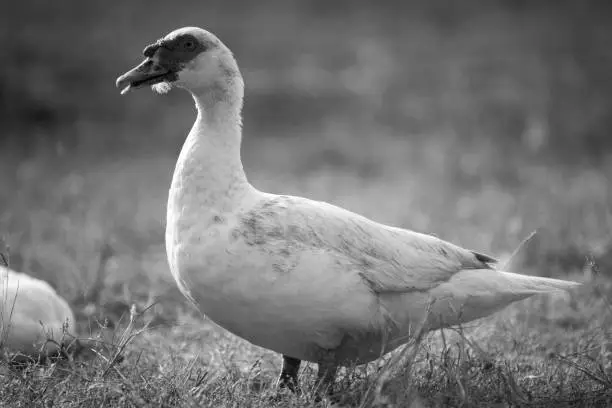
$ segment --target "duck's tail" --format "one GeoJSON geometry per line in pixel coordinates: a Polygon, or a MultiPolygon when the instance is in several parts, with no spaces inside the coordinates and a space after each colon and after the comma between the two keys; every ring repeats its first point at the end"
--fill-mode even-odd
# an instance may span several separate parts
{"type": "Polygon", "coordinates": [[[516,273],[493,270],[494,271],[472,270],[465,270],[457,274],[457,278],[465,284],[480,289],[480,290],[490,288],[501,293],[505,293],[526,296],[560,290],[570,290],[581,285],[580,283],[572,281],[544,277],[525,275],[516,273]]]}
{"type": "Polygon", "coordinates": [[[432,317],[443,323],[437,325],[438,327],[462,323],[483,317],[501,309],[514,302],[539,294],[563,290],[567,291],[580,286],[578,282],[549,278],[525,275],[495,270],[477,269],[470,269],[459,272],[448,281],[440,285],[431,292],[433,300],[432,309],[432,317]]]}

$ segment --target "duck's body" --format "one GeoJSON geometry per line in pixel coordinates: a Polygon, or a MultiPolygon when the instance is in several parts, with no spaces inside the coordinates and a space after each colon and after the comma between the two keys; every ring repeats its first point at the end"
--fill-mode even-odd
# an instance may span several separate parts
{"type": "Polygon", "coordinates": [[[55,351],[64,337],[64,332],[74,325],[75,319],[72,310],[66,301],[46,282],[24,274],[0,266],[0,341],[2,347],[27,356],[35,356],[55,351]]]}
{"type": "Polygon", "coordinates": [[[223,327],[253,343],[302,360],[318,362],[322,352],[333,350],[336,364],[371,361],[402,344],[424,324],[426,330],[467,322],[488,315],[514,301],[565,286],[560,281],[512,274],[492,269],[493,259],[464,249],[430,236],[383,225],[329,204],[290,196],[279,196],[248,189],[233,209],[210,208],[200,213],[198,218],[189,220],[188,212],[177,212],[177,196],[171,196],[167,229],[167,244],[171,269],[184,294],[206,315],[223,327]]]}
{"type": "Polygon", "coordinates": [[[170,269],[183,293],[206,315],[223,327],[255,344],[280,352],[284,357],[283,378],[295,380],[299,359],[318,362],[327,382],[339,364],[370,361],[406,342],[421,326],[427,330],[469,321],[489,314],[513,302],[535,294],[577,286],[572,282],[520,275],[495,270],[493,258],[464,249],[434,237],[384,225],[332,205],[297,197],[281,196],[260,192],[248,183],[240,158],[243,87],[242,78],[231,52],[213,35],[196,27],[177,30],[145,49],[146,62],[118,79],[117,85],[131,87],[163,81],[189,90],[195,99],[198,116],[181,152],[174,174],[168,202],[166,241],[170,269]]]}

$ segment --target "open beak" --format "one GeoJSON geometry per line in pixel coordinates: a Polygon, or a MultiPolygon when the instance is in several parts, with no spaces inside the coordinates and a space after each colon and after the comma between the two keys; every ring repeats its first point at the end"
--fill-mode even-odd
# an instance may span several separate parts
{"type": "Polygon", "coordinates": [[[157,61],[151,58],[147,58],[140,64],[134,68],[117,78],[116,82],[116,86],[121,89],[121,93],[122,95],[133,89],[136,89],[144,86],[151,85],[166,81],[172,81],[176,79],[176,73],[163,66],[157,61]]]}

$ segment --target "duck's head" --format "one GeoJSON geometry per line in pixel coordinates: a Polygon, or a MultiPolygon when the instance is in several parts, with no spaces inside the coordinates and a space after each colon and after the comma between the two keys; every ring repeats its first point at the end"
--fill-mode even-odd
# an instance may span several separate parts
{"type": "Polygon", "coordinates": [[[163,38],[145,47],[143,53],[146,58],[142,63],[119,77],[116,81],[116,85],[121,89],[123,94],[131,90],[147,86],[160,93],[164,93],[176,86],[187,89],[193,93],[201,93],[213,88],[227,88],[227,84],[241,77],[235,60],[230,50],[213,34],[203,29],[195,27],[184,27],[171,32],[163,38]]]}

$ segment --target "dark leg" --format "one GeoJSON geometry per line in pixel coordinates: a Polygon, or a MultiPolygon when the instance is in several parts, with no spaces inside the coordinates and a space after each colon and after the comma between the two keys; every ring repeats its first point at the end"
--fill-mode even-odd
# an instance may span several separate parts
{"type": "Polygon", "coordinates": [[[320,392],[325,392],[329,395],[331,395],[336,374],[337,368],[333,352],[327,352],[323,357],[318,363],[317,387],[320,392]]]}
{"type": "Polygon", "coordinates": [[[295,393],[298,383],[298,373],[301,361],[301,360],[291,357],[283,355],[283,361],[281,373],[278,382],[278,387],[286,387],[295,393]]]}

